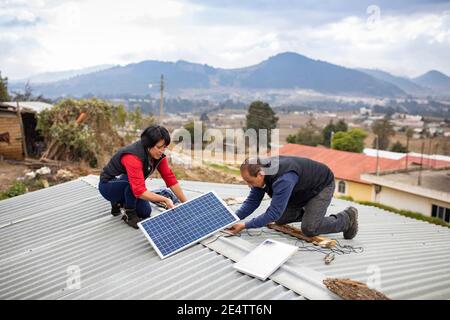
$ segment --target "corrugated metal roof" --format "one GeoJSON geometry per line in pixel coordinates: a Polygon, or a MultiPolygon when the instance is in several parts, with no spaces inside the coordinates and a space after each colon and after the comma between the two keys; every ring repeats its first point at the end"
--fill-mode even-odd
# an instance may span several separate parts
{"type": "MultiPolygon", "coordinates": [[[[29,109],[24,111],[30,111],[38,113],[46,109],[50,109],[53,105],[48,103],[37,101],[22,101],[18,102],[21,109],[29,109]]],[[[1,102],[0,105],[5,106],[14,109],[12,110],[16,110],[17,106],[17,102],[12,101],[10,102],[1,102]]]]}
{"type": "MultiPolygon", "coordinates": [[[[409,218],[404,217],[375,207],[365,206],[334,198],[327,214],[338,213],[350,205],[358,208],[359,214],[359,232],[356,238],[352,240],[344,240],[341,234],[330,234],[326,237],[337,239],[342,245],[361,246],[365,250],[361,253],[353,253],[346,255],[337,255],[334,261],[329,265],[325,265],[323,260],[324,254],[316,252],[299,252],[291,258],[292,262],[298,263],[331,277],[349,278],[366,283],[374,283],[378,280],[378,289],[393,299],[450,299],[450,274],[446,271],[450,265],[450,229],[409,218]]],[[[292,244],[297,244],[297,239],[263,227],[262,231],[252,230],[242,233],[242,238],[255,244],[259,244],[262,238],[270,238],[292,244]]],[[[263,212],[268,205],[268,200],[265,205],[260,207],[250,218],[256,214],[263,212]]],[[[294,223],[293,226],[300,227],[300,223],[294,223]]]]}
{"type": "MultiPolygon", "coordinates": [[[[304,299],[298,292],[306,292],[306,298],[330,298],[317,281],[323,276],[346,277],[364,282],[378,283],[382,292],[394,299],[450,299],[450,275],[446,270],[450,264],[450,229],[392,214],[383,210],[334,199],[329,211],[334,214],[349,205],[357,206],[360,213],[360,233],[353,241],[342,240],[342,235],[330,235],[344,244],[364,247],[364,252],[339,256],[329,265],[324,265],[322,253],[299,251],[268,280],[264,282],[239,273],[232,268],[232,263],[266,238],[271,238],[296,245],[296,239],[265,228],[241,233],[241,237],[232,237],[207,240],[165,260],[160,259],[140,232],[125,226],[120,219],[109,214],[109,205],[96,191],[97,177],[88,177],[6,200],[0,202],[0,299],[247,299],[304,299]],[[81,285],[80,289],[67,289],[67,282],[70,277],[68,269],[72,265],[80,269],[81,285]]],[[[182,181],[183,188],[189,198],[214,189],[222,198],[241,197],[250,190],[245,186],[182,181]]],[[[161,186],[164,182],[156,179],[148,182],[152,189],[161,186]]],[[[263,201],[262,205],[253,215],[263,212],[270,201],[263,201]]]]}
{"type": "MultiPolygon", "coordinates": [[[[263,282],[235,271],[232,267],[232,261],[200,244],[192,247],[168,259],[160,260],[140,231],[134,230],[123,224],[118,217],[112,217],[109,213],[109,204],[99,194],[97,190],[83,180],[77,180],[5,200],[0,202],[0,299],[204,299],[303,299],[298,294],[272,281],[263,282]],[[68,289],[67,282],[70,277],[69,269],[72,265],[80,269],[81,283],[80,289],[68,289]]],[[[196,193],[187,191],[188,196],[193,197],[196,193]]]]}

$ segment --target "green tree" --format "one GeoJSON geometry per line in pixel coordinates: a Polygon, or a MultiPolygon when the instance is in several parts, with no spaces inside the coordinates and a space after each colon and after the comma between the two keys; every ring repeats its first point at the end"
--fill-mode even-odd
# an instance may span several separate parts
{"type": "Polygon", "coordinates": [[[331,138],[334,132],[335,134],[336,132],[335,125],[333,122],[333,120],[329,120],[331,121],[322,129],[323,141],[324,145],[328,147],[330,147],[331,142],[331,138]]]}
{"type": "Polygon", "coordinates": [[[299,131],[294,135],[290,135],[286,138],[288,143],[292,143],[305,145],[312,146],[317,146],[323,142],[323,136],[319,128],[311,117],[306,124],[300,127],[299,131]]]}
{"type": "Polygon", "coordinates": [[[364,140],[367,136],[366,132],[358,128],[354,128],[347,132],[338,132],[335,134],[333,136],[331,145],[333,149],[345,151],[361,153],[364,148],[364,140]]]}
{"type": "Polygon", "coordinates": [[[268,149],[270,149],[271,137],[271,130],[276,128],[279,119],[269,104],[261,101],[255,101],[250,104],[246,118],[246,129],[252,129],[256,130],[257,136],[257,149],[259,152],[259,129],[267,129],[267,135],[268,149]]]}
{"type": "Polygon", "coordinates": [[[1,70],[0,73],[0,102],[5,102],[10,101],[10,97],[8,93],[8,79],[6,76],[4,79],[1,75],[1,70]]]}
{"type": "Polygon", "coordinates": [[[395,152],[403,153],[407,153],[408,151],[407,147],[403,145],[400,141],[396,141],[396,143],[394,143],[390,149],[390,151],[395,152]]]}
{"type": "Polygon", "coordinates": [[[287,138],[286,137],[286,142],[288,143],[295,144],[296,142],[296,134],[289,134],[287,138]]]}
{"type": "MultiPolygon", "coordinates": [[[[189,132],[191,139],[191,149],[194,149],[195,145],[194,125],[194,121],[192,121],[188,123],[183,127],[189,132]]],[[[207,129],[206,125],[202,122],[202,138],[207,129]]],[[[203,138],[202,140],[202,148],[206,148],[205,147],[208,142],[207,141],[203,141],[203,138]]]]}
{"type": "Polygon", "coordinates": [[[122,104],[121,104],[116,107],[114,107],[113,112],[113,123],[118,127],[125,127],[126,122],[128,117],[127,114],[127,112],[122,104]]]}
{"type": "Polygon", "coordinates": [[[207,112],[203,112],[200,117],[200,121],[204,122],[208,122],[209,120],[209,116],[208,118],[207,112]]]}
{"type": "Polygon", "coordinates": [[[447,141],[445,139],[442,143],[442,148],[441,146],[442,153],[443,155],[450,156],[450,141],[447,141]]]}
{"type": "Polygon", "coordinates": [[[406,149],[405,166],[405,170],[409,169],[408,168],[408,163],[409,165],[408,158],[409,147],[410,139],[413,137],[414,131],[412,128],[407,127],[405,131],[406,137],[406,149]]]}
{"type": "Polygon", "coordinates": [[[328,147],[330,147],[332,134],[334,133],[341,132],[345,132],[348,130],[348,126],[344,120],[341,119],[335,124],[332,119],[322,130],[323,140],[323,144],[328,147]]]}
{"type": "Polygon", "coordinates": [[[134,111],[129,114],[129,117],[132,122],[133,122],[135,130],[141,130],[143,125],[143,119],[141,109],[142,108],[138,105],[136,105],[134,111]]]}
{"type": "Polygon", "coordinates": [[[346,122],[342,119],[338,119],[340,120],[336,123],[336,132],[341,132],[341,131],[345,132],[348,131],[348,126],[346,122]]]}
{"type": "Polygon", "coordinates": [[[413,137],[414,131],[413,129],[408,127],[405,132],[406,136],[406,150],[409,150],[409,143],[411,138],[413,137]]]}
{"type": "Polygon", "coordinates": [[[113,116],[113,106],[108,102],[96,99],[85,99],[81,100],[69,99],[61,100],[51,108],[42,111],[38,114],[37,125],[37,129],[44,138],[47,145],[47,149],[43,155],[44,158],[56,160],[78,161],[83,160],[90,164],[92,167],[104,165],[118,148],[123,145],[123,140],[118,134],[112,120],[113,116]],[[81,114],[86,114],[85,121],[77,122],[81,114]]]}
{"type": "Polygon", "coordinates": [[[376,136],[373,141],[373,147],[377,149],[377,136],[378,138],[378,148],[381,150],[387,150],[390,142],[390,137],[395,136],[395,132],[388,116],[384,118],[376,121],[372,124],[372,131],[376,136]]]}
{"type": "Polygon", "coordinates": [[[26,83],[22,92],[13,91],[13,96],[12,100],[15,101],[38,101],[52,104],[52,100],[44,97],[42,94],[36,96],[33,94],[33,90],[29,82],[26,82],[26,83]]]}
{"type": "Polygon", "coordinates": [[[148,115],[143,117],[142,124],[143,125],[142,128],[146,128],[151,125],[155,125],[156,124],[156,120],[154,116],[152,115],[148,115]]]}

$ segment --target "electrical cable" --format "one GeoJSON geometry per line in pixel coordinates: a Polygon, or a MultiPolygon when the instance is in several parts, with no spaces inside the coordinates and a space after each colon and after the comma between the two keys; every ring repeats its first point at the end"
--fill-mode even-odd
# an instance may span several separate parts
{"type": "MultiPolygon", "coordinates": [[[[325,248],[315,245],[304,240],[297,239],[294,244],[294,245],[298,247],[300,251],[318,252],[326,255],[330,253],[333,253],[337,255],[342,255],[354,253],[361,253],[365,250],[362,246],[356,247],[349,245],[344,245],[340,243],[337,239],[330,239],[336,241],[336,246],[331,248],[325,248]]],[[[252,237],[256,236],[260,236],[263,234],[281,235],[279,231],[269,231],[262,229],[258,233],[252,232],[252,233],[247,229],[245,229],[248,236],[252,237]]]]}

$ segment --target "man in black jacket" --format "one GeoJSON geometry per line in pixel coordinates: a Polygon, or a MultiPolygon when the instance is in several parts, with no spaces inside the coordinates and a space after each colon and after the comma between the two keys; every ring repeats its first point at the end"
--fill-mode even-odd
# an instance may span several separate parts
{"type": "Polygon", "coordinates": [[[351,239],[356,236],[358,229],[358,212],[356,208],[350,207],[335,215],[324,217],[332,198],[335,189],[334,176],[331,170],[324,164],[305,158],[285,156],[281,156],[264,159],[245,160],[240,169],[243,178],[252,190],[241,207],[236,213],[239,218],[243,219],[253,213],[259,206],[266,192],[272,198],[270,206],[265,213],[245,223],[237,223],[230,228],[230,232],[237,233],[246,228],[260,228],[272,222],[279,224],[284,224],[301,221],[302,232],[307,236],[311,237],[322,234],[343,232],[344,239],[351,239]]]}

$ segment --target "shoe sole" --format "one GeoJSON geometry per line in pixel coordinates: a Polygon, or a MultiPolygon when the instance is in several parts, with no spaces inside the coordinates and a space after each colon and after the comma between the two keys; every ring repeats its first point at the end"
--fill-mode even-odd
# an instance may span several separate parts
{"type": "Polygon", "coordinates": [[[129,226],[135,229],[139,229],[138,224],[137,226],[137,222],[136,225],[129,223],[128,219],[127,218],[125,214],[123,217],[122,215],[122,219],[124,222],[125,223],[129,226]]]}
{"type": "MultiPolygon", "coordinates": [[[[353,213],[353,222],[351,228],[352,228],[356,225],[354,232],[354,235],[350,237],[344,234],[344,238],[348,240],[350,240],[354,238],[357,235],[359,227],[358,218],[358,210],[355,208],[351,207],[347,210],[353,213]]],[[[349,216],[350,218],[350,213],[349,216]]]]}

